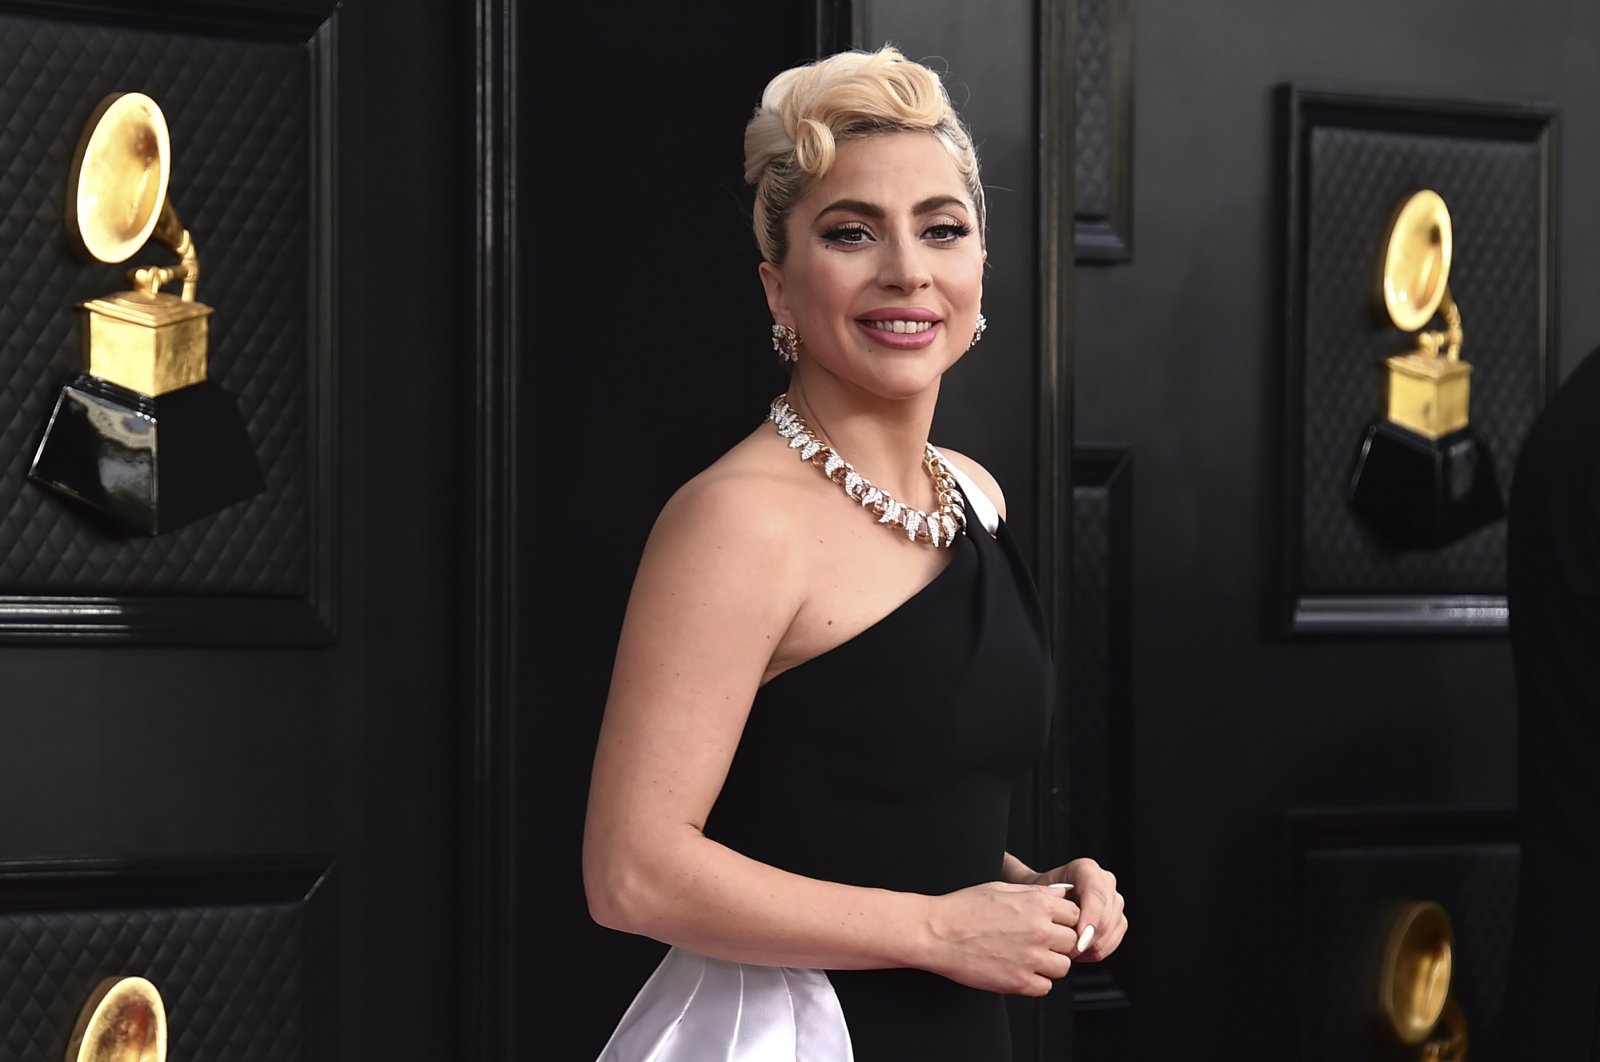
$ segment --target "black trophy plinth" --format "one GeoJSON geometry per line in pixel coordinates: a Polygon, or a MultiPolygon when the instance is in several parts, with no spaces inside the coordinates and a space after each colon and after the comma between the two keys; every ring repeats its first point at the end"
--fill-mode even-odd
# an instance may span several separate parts
{"type": "Polygon", "coordinates": [[[1383,537],[1397,548],[1437,548],[1456,540],[1504,515],[1504,508],[1493,463],[1486,445],[1466,428],[1432,440],[1383,419],[1368,425],[1350,482],[1347,502],[1383,537]]]}
{"type": "Polygon", "coordinates": [[[153,535],[164,533],[261,492],[266,486],[234,397],[208,380],[151,398],[84,373],[63,388],[29,473],[33,479],[78,500],[122,529],[153,535]]]}

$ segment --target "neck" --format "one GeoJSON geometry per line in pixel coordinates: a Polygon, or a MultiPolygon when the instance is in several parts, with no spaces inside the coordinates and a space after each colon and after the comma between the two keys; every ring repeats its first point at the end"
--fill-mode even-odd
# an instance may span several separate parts
{"type": "Polygon", "coordinates": [[[906,399],[886,399],[819,373],[803,373],[797,369],[788,391],[790,405],[808,422],[813,432],[870,479],[892,491],[896,497],[923,508],[933,492],[922,464],[938,394],[938,381],[926,391],[906,399]]]}

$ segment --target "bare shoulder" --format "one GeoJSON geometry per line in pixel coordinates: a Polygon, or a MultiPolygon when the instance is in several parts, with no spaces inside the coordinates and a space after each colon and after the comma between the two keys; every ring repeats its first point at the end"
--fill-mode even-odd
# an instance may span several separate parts
{"type": "Polygon", "coordinates": [[[782,503],[789,479],[770,461],[762,461],[743,442],[677,490],[664,505],[650,533],[641,562],[640,577],[647,582],[662,581],[675,585],[690,580],[720,599],[739,598],[758,588],[770,599],[788,596],[792,551],[786,546],[792,532],[790,508],[782,503]]]}
{"type": "Polygon", "coordinates": [[[756,549],[779,542],[788,522],[779,503],[791,479],[769,461],[762,461],[746,439],[678,489],[663,507],[651,537],[684,535],[723,542],[737,541],[756,549]]]}
{"type": "Polygon", "coordinates": [[[1002,519],[1006,518],[1007,509],[1004,495],[996,479],[981,465],[971,458],[958,452],[941,446],[937,448],[953,465],[972,480],[994,504],[1002,519]]]}

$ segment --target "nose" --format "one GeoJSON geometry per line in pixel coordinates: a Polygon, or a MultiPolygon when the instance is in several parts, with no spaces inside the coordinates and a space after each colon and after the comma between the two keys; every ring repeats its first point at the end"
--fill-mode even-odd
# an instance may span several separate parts
{"type": "Polygon", "coordinates": [[[913,238],[889,240],[884,245],[878,280],[881,286],[905,292],[917,291],[931,284],[931,274],[926,258],[928,251],[919,241],[913,238]]]}

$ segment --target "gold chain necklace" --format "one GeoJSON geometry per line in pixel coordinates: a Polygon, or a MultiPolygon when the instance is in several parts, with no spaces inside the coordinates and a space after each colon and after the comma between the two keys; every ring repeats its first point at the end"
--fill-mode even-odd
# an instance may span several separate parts
{"type": "Polygon", "coordinates": [[[910,541],[927,543],[936,548],[954,545],[956,532],[965,532],[966,520],[962,497],[949,465],[931,444],[926,444],[923,464],[933,483],[939,504],[933,514],[904,505],[861,475],[830,446],[815,437],[804,420],[789,406],[786,393],[772,400],[768,418],[800,458],[818,467],[827,478],[840,486],[848,497],[879,516],[878,523],[904,531],[910,541]]]}

